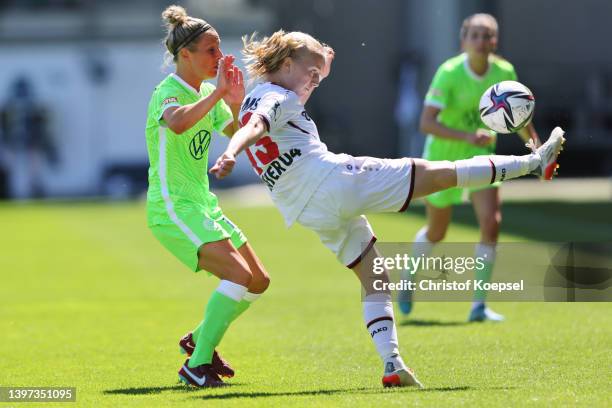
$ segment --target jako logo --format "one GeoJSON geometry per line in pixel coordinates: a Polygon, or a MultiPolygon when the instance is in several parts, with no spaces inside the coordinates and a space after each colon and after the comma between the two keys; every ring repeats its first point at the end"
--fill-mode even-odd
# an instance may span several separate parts
{"type": "Polygon", "coordinates": [[[387,327],[382,327],[378,329],[371,332],[371,337],[374,337],[375,334],[382,332],[387,331],[387,327]]]}
{"type": "Polygon", "coordinates": [[[506,168],[502,168],[501,171],[501,177],[500,181],[504,181],[506,177],[506,168]]]}
{"type": "Polygon", "coordinates": [[[189,147],[190,152],[192,156],[197,160],[202,159],[209,146],[211,137],[209,132],[205,130],[202,130],[195,135],[191,141],[189,147]]]}

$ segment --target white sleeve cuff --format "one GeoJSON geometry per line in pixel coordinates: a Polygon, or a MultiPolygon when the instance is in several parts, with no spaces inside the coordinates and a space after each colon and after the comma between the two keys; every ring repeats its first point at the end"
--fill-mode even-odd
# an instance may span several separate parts
{"type": "Polygon", "coordinates": [[[440,109],[444,109],[445,108],[445,104],[442,104],[444,103],[429,100],[425,100],[424,102],[424,106],[428,106],[440,109]]]}
{"type": "Polygon", "coordinates": [[[165,111],[166,110],[171,107],[178,107],[182,106],[178,103],[170,103],[166,105],[165,105],[162,110],[158,116],[157,120],[160,121],[162,120],[163,115],[165,111]]]}

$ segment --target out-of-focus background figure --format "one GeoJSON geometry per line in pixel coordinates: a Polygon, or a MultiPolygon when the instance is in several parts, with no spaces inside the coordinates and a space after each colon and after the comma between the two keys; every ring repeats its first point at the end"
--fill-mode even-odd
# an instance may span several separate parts
{"type": "MultiPolygon", "coordinates": [[[[542,133],[558,125],[567,130],[568,144],[561,166],[560,177],[609,177],[612,173],[612,54],[598,51],[607,48],[604,39],[612,35],[606,16],[612,14],[612,4],[603,1],[567,2],[550,7],[550,2],[468,0],[457,2],[449,0],[415,1],[387,0],[382,8],[376,1],[324,0],[289,1],[273,0],[189,0],[177,2],[223,28],[223,52],[240,55],[241,36],[256,31],[264,35],[279,29],[306,31],[334,46],[337,54],[335,72],[326,87],[312,97],[311,115],[317,118],[321,134],[331,151],[385,157],[420,156],[425,138],[417,129],[423,97],[437,66],[456,51],[458,27],[466,16],[479,11],[494,14],[501,26],[499,52],[513,62],[523,81],[536,96],[535,127],[542,133]]],[[[154,86],[168,73],[160,56],[158,11],[173,2],[166,0],[143,0],[94,2],[83,0],[13,0],[0,3],[0,100],[5,110],[19,77],[25,80],[36,105],[46,109],[37,126],[46,126],[46,148],[38,148],[42,170],[29,170],[37,186],[22,182],[11,188],[13,199],[44,195],[48,197],[81,197],[98,196],[121,198],[141,196],[146,188],[146,152],[142,131],[145,115],[141,101],[146,99],[154,86]],[[48,168],[51,155],[57,159],[55,168],[48,168]]],[[[7,172],[12,180],[23,172],[5,157],[11,148],[5,133],[2,138],[1,190],[8,196],[7,172]]],[[[244,157],[233,175],[222,187],[258,181],[244,157]]],[[[499,137],[497,153],[508,154],[522,148],[516,137],[499,137]]],[[[223,150],[225,141],[211,144],[211,155],[223,150]]],[[[9,103],[16,109],[19,101],[9,103]]]]}
{"type": "Polygon", "coordinates": [[[20,199],[29,198],[41,198],[45,196],[44,180],[45,174],[49,168],[57,163],[56,147],[52,138],[48,131],[48,110],[37,101],[34,89],[27,77],[17,77],[10,85],[9,92],[0,109],[0,120],[2,140],[0,146],[0,166],[5,177],[0,177],[0,197],[20,199]]]}

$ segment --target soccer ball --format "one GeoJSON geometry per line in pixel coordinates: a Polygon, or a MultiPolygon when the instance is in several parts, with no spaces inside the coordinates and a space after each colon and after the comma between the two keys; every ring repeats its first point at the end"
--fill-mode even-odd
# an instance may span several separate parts
{"type": "Polygon", "coordinates": [[[531,120],[534,114],[535,102],[534,96],[528,88],[519,82],[513,81],[503,81],[489,87],[484,93],[480,99],[479,110],[482,121],[491,129],[499,133],[506,134],[516,132],[528,124],[531,120]]]}

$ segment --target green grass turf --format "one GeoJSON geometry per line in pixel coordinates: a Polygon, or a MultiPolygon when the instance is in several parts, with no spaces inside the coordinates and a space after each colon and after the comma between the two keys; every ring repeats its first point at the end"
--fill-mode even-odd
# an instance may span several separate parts
{"type": "MultiPolygon", "coordinates": [[[[509,319],[504,324],[464,324],[469,304],[417,303],[411,321],[399,323],[399,338],[405,360],[414,368],[427,390],[381,389],[380,382],[382,366],[363,325],[357,280],[320,244],[314,234],[298,226],[286,231],[279,214],[272,208],[242,209],[226,205],[226,213],[244,230],[272,276],[270,291],[231,327],[219,349],[238,371],[229,388],[214,390],[189,389],[177,384],[176,372],[182,362],[176,344],[181,335],[192,328],[202,316],[205,302],[218,280],[189,272],[160,246],[146,228],[143,203],[116,204],[64,204],[0,205],[0,337],[0,386],[77,386],[77,406],[222,406],[381,406],[385,405],[456,406],[611,406],[612,306],[608,303],[499,303],[495,308],[509,319]]],[[[541,238],[549,230],[551,241],[571,239],[612,239],[609,221],[611,205],[520,205],[505,205],[505,231],[519,230],[517,235],[504,234],[501,240],[520,241],[541,238]],[[606,222],[593,216],[598,211],[606,222]]],[[[381,241],[408,241],[423,223],[422,211],[415,209],[409,214],[370,217],[381,241]]],[[[465,241],[477,239],[477,230],[464,220],[452,226],[448,240],[465,241]]]]}

